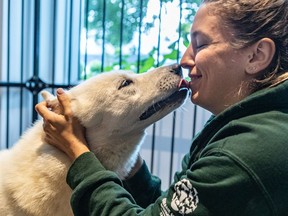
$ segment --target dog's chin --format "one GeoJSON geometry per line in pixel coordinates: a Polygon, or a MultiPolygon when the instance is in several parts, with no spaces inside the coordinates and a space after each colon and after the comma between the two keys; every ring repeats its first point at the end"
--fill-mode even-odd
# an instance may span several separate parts
{"type": "MultiPolygon", "coordinates": [[[[177,91],[173,93],[173,94],[162,100],[155,103],[149,107],[148,108],[145,112],[140,115],[139,120],[142,121],[149,119],[152,116],[162,111],[167,108],[168,108],[168,113],[179,107],[184,102],[187,97],[189,90],[186,88],[182,88],[177,91]]],[[[167,112],[167,111],[165,112],[166,114],[167,112]]]]}

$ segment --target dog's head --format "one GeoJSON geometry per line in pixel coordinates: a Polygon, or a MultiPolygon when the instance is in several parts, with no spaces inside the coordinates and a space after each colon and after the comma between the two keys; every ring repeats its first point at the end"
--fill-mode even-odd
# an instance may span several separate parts
{"type": "Polygon", "coordinates": [[[145,129],[150,125],[162,118],[183,104],[187,96],[188,92],[187,84],[182,78],[182,73],[181,68],[177,65],[161,67],[148,72],[140,74],[124,71],[105,72],[87,80],[76,86],[68,91],[72,104],[72,109],[74,113],[86,128],[87,133],[88,143],[90,137],[95,143],[95,140],[100,142],[103,139],[110,139],[121,137],[143,134],[145,129]],[[105,138],[102,137],[105,133],[105,138]]]}
{"type": "Polygon", "coordinates": [[[161,67],[142,74],[137,74],[130,72],[118,71],[103,73],[84,82],[70,90],[73,103],[73,110],[85,127],[101,127],[108,131],[115,132],[125,133],[125,131],[129,133],[134,130],[142,130],[151,124],[157,121],[183,104],[189,91],[182,78],[181,67],[174,65],[171,66],[161,67]]]}

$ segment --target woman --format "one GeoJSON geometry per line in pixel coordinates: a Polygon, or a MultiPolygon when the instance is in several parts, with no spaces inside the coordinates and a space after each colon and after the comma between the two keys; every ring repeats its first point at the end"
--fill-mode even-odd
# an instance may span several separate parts
{"type": "Polygon", "coordinates": [[[58,89],[58,97],[64,108],[64,115],[58,115],[48,110],[44,101],[35,107],[46,122],[44,126],[48,142],[63,150],[74,162],[69,171],[67,181],[73,191],[71,202],[75,215],[192,215],[196,216],[221,215],[245,215],[250,216],[279,215],[287,215],[288,209],[288,156],[288,80],[288,20],[288,0],[204,0],[195,17],[191,31],[191,42],[181,61],[181,66],[189,70],[192,102],[210,111],[213,115],[204,128],[193,140],[191,150],[183,159],[182,171],[175,173],[174,182],[166,192],[161,192],[159,179],[151,175],[140,156],[128,180],[122,182],[112,173],[104,169],[98,160],[88,149],[80,126],[73,117],[68,99],[62,90],[58,89]]]}

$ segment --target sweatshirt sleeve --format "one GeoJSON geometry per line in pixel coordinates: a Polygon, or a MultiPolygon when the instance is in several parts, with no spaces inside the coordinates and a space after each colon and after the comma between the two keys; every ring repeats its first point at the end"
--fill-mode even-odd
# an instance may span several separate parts
{"type": "Polygon", "coordinates": [[[130,216],[144,215],[151,216],[177,216],[181,215],[190,216],[212,216],[219,215],[223,216],[240,215],[269,215],[269,207],[263,208],[263,196],[257,192],[258,190],[250,179],[248,174],[229,157],[222,154],[216,154],[208,155],[195,162],[191,168],[182,171],[175,175],[174,182],[165,193],[160,196],[160,184],[159,180],[155,180],[148,171],[146,165],[141,168],[140,173],[129,183],[125,182],[126,186],[135,187],[130,193],[124,188],[122,182],[115,173],[109,171],[104,168],[94,154],[89,152],[83,154],[75,160],[68,172],[67,178],[67,182],[73,190],[71,198],[71,205],[75,216],[117,216],[121,215],[130,216]]]}
{"type": "Polygon", "coordinates": [[[133,216],[142,215],[149,216],[165,216],[190,215],[197,204],[197,195],[187,179],[183,179],[176,183],[175,187],[171,186],[169,190],[161,195],[160,186],[160,180],[154,177],[150,174],[146,165],[142,166],[140,171],[130,182],[125,182],[126,186],[137,187],[132,190],[133,196],[124,188],[122,182],[115,173],[105,169],[93,153],[89,152],[83,154],[74,161],[67,174],[67,182],[73,190],[71,198],[71,205],[75,216],[86,216],[90,215],[95,216],[120,216],[118,215],[133,216]],[[184,196],[189,203],[184,201],[185,206],[181,207],[179,205],[180,201],[184,196]],[[140,205],[144,207],[143,209],[140,205]]]}
{"type": "MultiPolygon", "coordinates": [[[[73,190],[71,198],[71,205],[75,216],[98,215],[104,216],[121,215],[159,215],[159,210],[149,207],[145,210],[136,204],[135,200],[129,192],[123,188],[122,182],[115,173],[105,169],[94,155],[93,153],[89,152],[83,154],[76,159],[70,168],[67,175],[67,183],[73,190]]],[[[145,173],[146,167],[142,167],[145,173]]],[[[140,201],[145,203],[145,198],[143,202],[140,198],[140,201]]]]}

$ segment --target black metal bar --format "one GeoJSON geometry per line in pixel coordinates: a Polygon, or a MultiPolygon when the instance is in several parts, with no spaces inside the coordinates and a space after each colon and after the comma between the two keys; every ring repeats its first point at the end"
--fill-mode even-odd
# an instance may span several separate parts
{"type": "Polygon", "coordinates": [[[106,28],[105,24],[106,18],[106,0],[103,0],[103,11],[102,26],[102,32],[103,30],[102,37],[102,49],[101,64],[101,71],[104,71],[105,59],[105,42],[106,28]]]}
{"type": "Polygon", "coordinates": [[[139,27],[138,34],[139,32],[138,41],[139,45],[138,48],[137,63],[137,73],[141,72],[140,71],[140,67],[141,55],[141,39],[142,29],[141,31],[142,25],[142,20],[143,12],[142,14],[143,4],[143,0],[140,0],[140,9],[139,20],[140,18],[139,23],[139,27]]]}
{"type": "Polygon", "coordinates": [[[197,107],[198,106],[194,105],[194,110],[193,123],[192,138],[194,138],[196,134],[196,125],[197,111],[197,107]]]}
{"type": "Polygon", "coordinates": [[[180,56],[180,42],[182,31],[182,27],[181,29],[182,24],[181,19],[182,21],[182,0],[180,0],[179,5],[180,3],[179,12],[179,16],[180,14],[179,20],[179,24],[178,29],[179,29],[178,34],[177,45],[178,43],[177,52],[177,62],[179,62],[180,56]]]}
{"type": "MultiPolygon", "coordinates": [[[[42,86],[44,87],[35,88],[35,90],[33,90],[33,88],[28,86],[29,82],[24,83],[8,82],[1,82],[0,85],[0,87],[14,87],[25,88],[25,87],[32,92],[35,91],[33,92],[37,91],[39,93],[42,89],[49,88],[68,88],[74,86],[72,83],[71,85],[65,84],[50,84],[46,83],[42,86]]],[[[41,82],[37,81],[35,83],[36,85],[40,83],[41,82]]]]}
{"type": "MultiPolygon", "coordinates": [[[[67,61],[67,41],[66,43],[67,37],[67,24],[68,26],[67,22],[68,24],[67,18],[68,20],[67,11],[68,10],[65,10],[63,15],[64,17],[65,22],[64,23],[64,40],[65,42],[63,43],[64,49],[64,57],[63,61],[65,62],[63,72],[64,70],[64,74],[67,70],[67,67],[66,69],[67,63],[66,65],[67,61]]],[[[64,8],[67,8],[67,1],[69,0],[66,0],[66,7],[64,8]]],[[[68,72],[69,74],[69,71],[68,72]]]]}
{"type": "Polygon", "coordinates": [[[84,63],[84,80],[88,79],[87,78],[87,73],[86,69],[87,65],[87,45],[88,41],[87,43],[88,39],[88,20],[89,4],[89,0],[86,0],[85,2],[86,8],[85,13],[84,24],[86,31],[85,38],[86,36],[85,48],[84,63]]]}
{"type": "MultiPolygon", "coordinates": [[[[7,82],[11,81],[10,80],[10,23],[10,7],[11,9],[10,1],[8,1],[8,16],[7,35],[7,55],[7,82]]],[[[6,125],[6,147],[8,150],[9,146],[9,136],[10,116],[9,112],[10,108],[10,86],[7,86],[7,93],[6,91],[7,97],[7,101],[6,108],[7,112],[6,125]]]]}
{"type": "MultiPolygon", "coordinates": [[[[35,0],[34,15],[34,55],[33,57],[34,61],[33,76],[38,77],[39,77],[39,52],[40,46],[39,48],[40,42],[40,0],[35,0]]],[[[38,102],[38,92],[34,91],[33,92],[33,108],[38,102]]],[[[38,119],[38,115],[35,109],[33,109],[32,123],[33,122],[38,119]]]]}
{"type": "Polygon", "coordinates": [[[120,46],[119,61],[119,68],[122,69],[122,54],[123,38],[123,32],[124,12],[125,1],[123,0],[121,2],[121,13],[120,28],[120,43],[119,48],[120,46]]]}
{"type": "Polygon", "coordinates": [[[155,151],[155,147],[156,141],[155,143],[156,138],[155,133],[156,135],[156,123],[154,123],[152,129],[152,137],[151,152],[151,161],[150,168],[150,172],[153,173],[154,169],[154,165],[155,151]]]}
{"type": "Polygon", "coordinates": [[[35,0],[34,13],[34,49],[33,57],[34,61],[33,75],[37,77],[39,76],[39,54],[40,36],[40,0],[35,0]]]}
{"type": "MultiPolygon", "coordinates": [[[[25,84],[24,83],[20,83],[16,82],[18,83],[14,82],[0,82],[0,87],[25,87],[25,84]]],[[[8,75],[9,77],[9,66],[7,71],[8,75]]],[[[9,58],[8,56],[7,60],[9,58]]]]}
{"type": "Polygon", "coordinates": [[[160,60],[160,53],[161,37],[161,31],[162,15],[162,0],[160,0],[160,9],[158,19],[159,17],[159,23],[158,32],[158,36],[157,51],[158,49],[157,56],[157,67],[159,67],[160,62],[159,58],[160,60]]]}
{"type": "MultiPolygon", "coordinates": [[[[81,56],[80,55],[81,53],[80,44],[78,44],[78,50],[77,57],[78,65],[77,63],[78,69],[78,73],[77,77],[79,81],[81,79],[81,75],[82,71],[79,69],[81,69],[80,64],[81,66],[80,58],[81,56]]],[[[81,23],[80,21],[78,32],[79,40],[80,42],[81,36],[81,31],[82,25],[81,27],[81,23]]],[[[79,17],[82,17],[82,1],[80,1],[79,13],[79,17]]],[[[72,3],[73,0],[71,0],[72,3]]]]}
{"type": "MultiPolygon", "coordinates": [[[[23,63],[24,51],[24,19],[22,18],[21,20],[21,54],[20,65],[21,69],[20,74],[21,72],[20,78],[22,84],[24,80],[24,67],[23,63]]],[[[23,115],[23,87],[20,87],[20,110],[19,108],[20,113],[19,136],[22,134],[23,115]]],[[[24,0],[22,0],[21,5],[22,5],[21,12],[22,17],[23,17],[24,17],[24,0]]]]}
{"type": "Polygon", "coordinates": [[[71,49],[72,45],[72,25],[73,9],[73,4],[72,0],[70,0],[70,6],[69,27],[69,47],[68,54],[69,52],[68,61],[68,83],[70,86],[71,82],[71,59],[72,53],[71,49]]]}
{"type": "MultiPolygon", "coordinates": [[[[51,81],[52,83],[53,86],[55,82],[55,65],[56,67],[55,63],[56,49],[56,22],[57,18],[56,20],[57,12],[57,8],[56,4],[57,6],[56,0],[53,0],[53,15],[52,17],[53,21],[52,38],[53,42],[52,40],[52,79],[51,81]]],[[[54,91],[54,88],[52,88],[52,91],[54,91]]]]}

